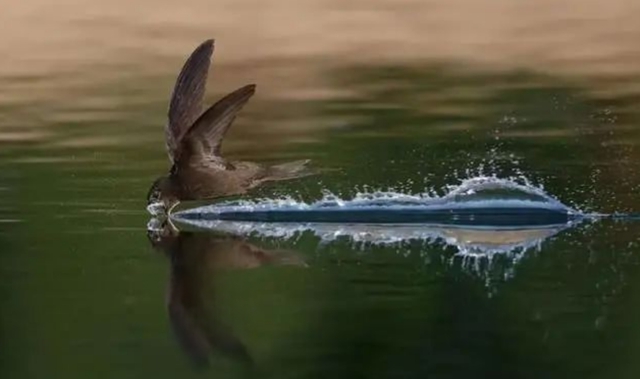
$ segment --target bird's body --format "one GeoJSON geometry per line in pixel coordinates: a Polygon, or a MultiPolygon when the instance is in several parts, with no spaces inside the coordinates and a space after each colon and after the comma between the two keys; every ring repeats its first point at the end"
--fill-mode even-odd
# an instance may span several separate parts
{"type": "Polygon", "coordinates": [[[271,181],[288,179],[298,171],[302,171],[308,161],[297,161],[286,164],[288,168],[283,165],[279,165],[267,167],[252,162],[240,161],[222,162],[224,166],[219,168],[206,165],[191,166],[171,172],[167,179],[172,192],[176,194],[180,200],[195,200],[242,194],[266,181],[271,181]]]}
{"type": "Polygon", "coordinates": [[[259,183],[261,179],[266,176],[266,169],[260,165],[249,162],[235,162],[226,164],[224,168],[214,168],[205,165],[201,166],[190,167],[184,170],[179,170],[174,174],[170,175],[182,200],[195,200],[205,198],[214,198],[232,194],[240,194],[253,187],[259,183]]]}
{"type": "Polygon", "coordinates": [[[227,95],[202,113],[202,105],[206,81],[213,51],[213,40],[208,40],[200,44],[187,60],[178,77],[170,102],[168,116],[169,120],[165,129],[167,149],[172,166],[169,174],[156,180],[149,191],[148,198],[148,210],[153,213],[169,212],[179,201],[210,199],[225,196],[242,194],[265,181],[285,180],[309,175],[306,165],[308,161],[297,161],[269,167],[251,162],[240,162],[227,161],[221,154],[222,140],[233,122],[237,114],[255,92],[256,85],[246,85],[227,95]]]}

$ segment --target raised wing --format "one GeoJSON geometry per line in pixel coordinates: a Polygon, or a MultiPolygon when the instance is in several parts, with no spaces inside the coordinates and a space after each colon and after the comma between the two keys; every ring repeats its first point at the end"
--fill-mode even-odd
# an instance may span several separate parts
{"type": "Polygon", "coordinates": [[[180,144],[180,141],[201,114],[208,73],[214,48],[214,40],[210,39],[200,44],[188,58],[178,76],[170,101],[168,113],[168,122],[165,128],[166,145],[170,160],[175,162],[176,152],[180,144]]]}
{"type": "Polygon", "coordinates": [[[222,141],[227,131],[232,124],[237,114],[243,107],[255,92],[256,86],[252,84],[243,87],[227,95],[208,109],[199,117],[181,140],[177,151],[175,157],[181,164],[194,163],[199,163],[209,161],[218,161],[220,154],[222,141]]]}

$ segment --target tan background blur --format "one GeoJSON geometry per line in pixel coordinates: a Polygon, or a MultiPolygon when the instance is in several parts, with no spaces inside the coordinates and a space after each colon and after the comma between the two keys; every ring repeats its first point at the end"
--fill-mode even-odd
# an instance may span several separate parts
{"type": "MultiPolygon", "coordinates": [[[[100,118],[102,109],[121,110],[124,102],[133,107],[132,101],[153,99],[165,103],[176,75],[185,58],[200,41],[213,37],[218,41],[209,93],[221,94],[247,82],[259,83],[259,96],[253,103],[257,110],[265,99],[303,100],[335,96],[336,92],[349,91],[330,81],[327,70],[352,64],[443,62],[483,70],[525,70],[562,76],[563,80],[588,81],[587,92],[599,98],[640,93],[640,30],[640,1],[554,0],[361,0],[349,1],[327,0],[224,0],[158,1],[142,0],[11,0],[0,13],[0,102],[6,106],[22,106],[26,109],[18,119],[0,122],[1,140],[26,140],[43,138],[39,120],[31,121],[34,105],[43,104],[37,114],[42,118],[67,120],[100,118]],[[133,90],[144,87],[145,96],[114,96],[95,92],[133,90]],[[146,84],[135,87],[134,80],[146,84]]],[[[162,114],[158,113],[156,123],[163,123],[162,114]]]]}
{"type": "Polygon", "coordinates": [[[67,71],[83,65],[136,61],[148,55],[183,55],[200,40],[209,36],[217,37],[225,53],[217,58],[224,63],[252,60],[306,58],[318,56],[367,62],[371,59],[437,59],[469,61],[580,74],[614,75],[640,72],[640,2],[632,0],[569,0],[560,2],[551,0],[458,0],[444,1],[422,0],[277,0],[159,1],[99,0],[9,0],[0,13],[0,55],[0,75],[41,74],[51,71],[67,71]]]}

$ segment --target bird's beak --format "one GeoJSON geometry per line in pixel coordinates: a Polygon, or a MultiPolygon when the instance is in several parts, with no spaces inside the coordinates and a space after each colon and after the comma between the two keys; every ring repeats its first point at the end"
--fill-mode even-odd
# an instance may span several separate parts
{"type": "Polygon", "coordinates": [[[167,215],[170,215],[173,210],[179,203],[179,201],[176,201],[175,203],[171,205],[171,206],[167,212],[167,215]]]}

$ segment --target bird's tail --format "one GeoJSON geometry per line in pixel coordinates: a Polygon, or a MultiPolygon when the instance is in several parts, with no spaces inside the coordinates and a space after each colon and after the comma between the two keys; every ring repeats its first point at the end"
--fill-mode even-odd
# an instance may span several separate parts
{"type": "Polygon", "coordinates": [[[307,166],[310,160],[301,160],[289,162],[268,167],[267,172],[263,181],[274,181],[295,179],[311,175],[315,173],[312,169],[307,166]]]}

